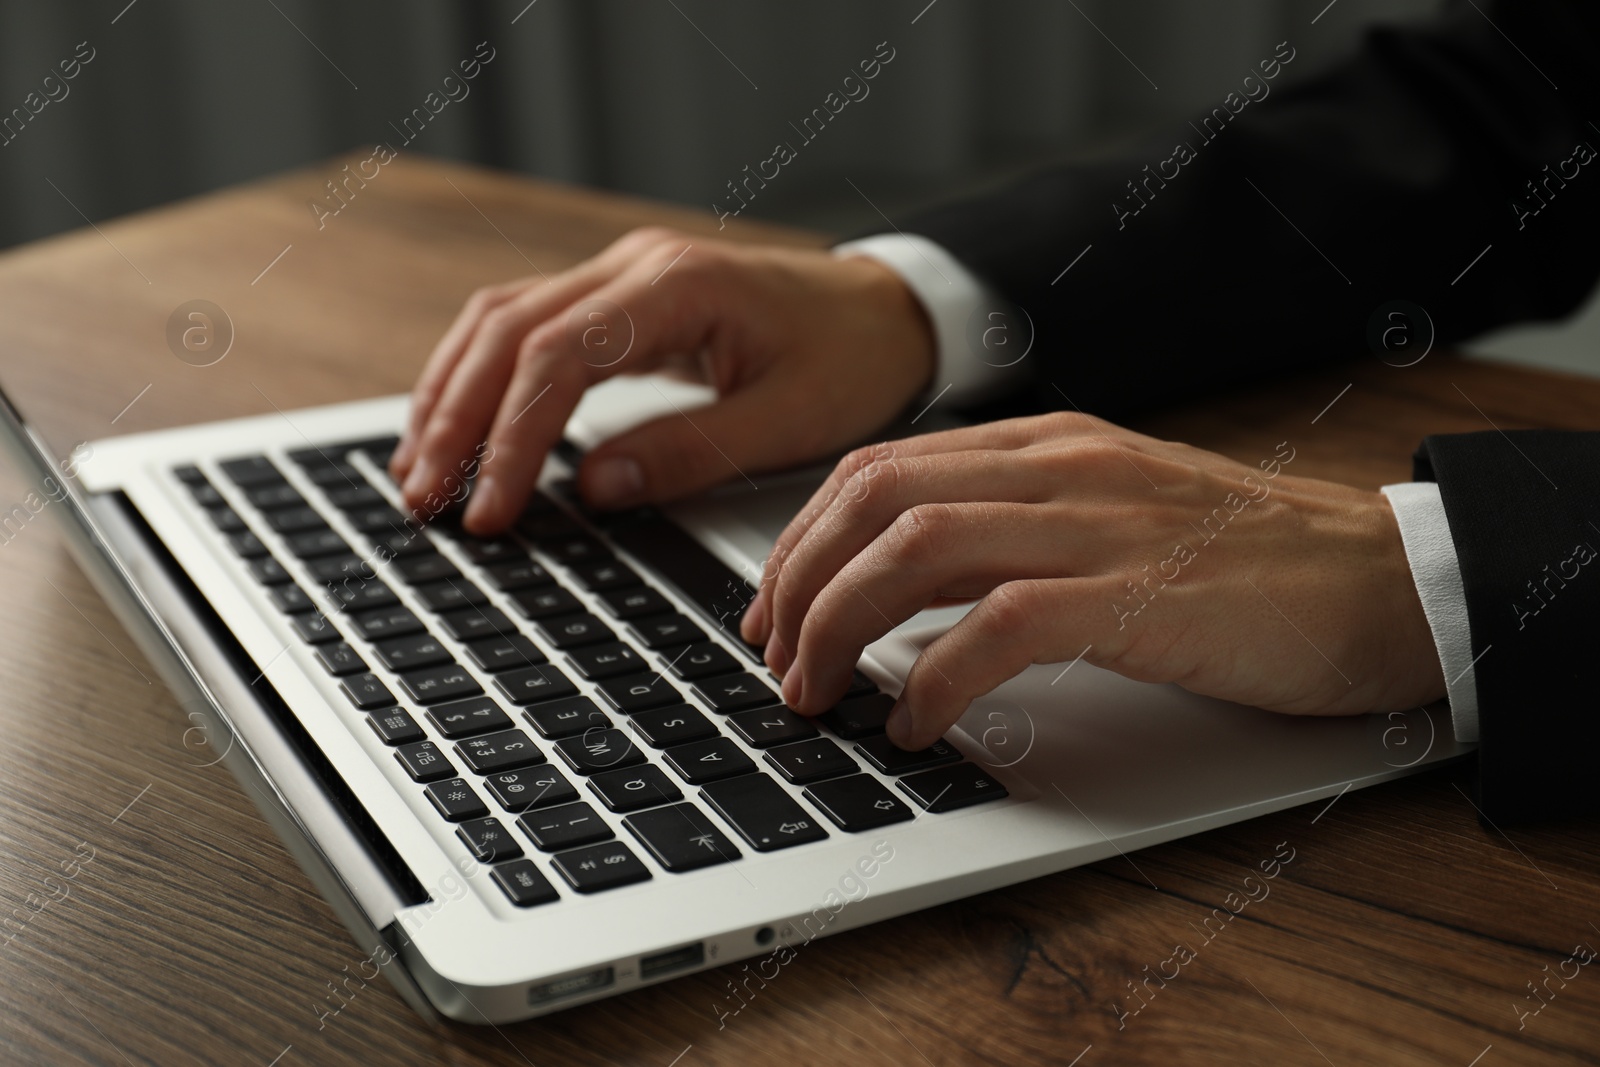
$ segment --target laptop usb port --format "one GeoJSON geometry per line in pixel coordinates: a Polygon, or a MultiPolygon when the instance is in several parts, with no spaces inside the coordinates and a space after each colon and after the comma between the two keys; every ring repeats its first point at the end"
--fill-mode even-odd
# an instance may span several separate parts
{"type": "Polygon", "coordinates": [[[556,999],[607,987],[613,983],[613,968],[608,966],[593,971],[556,980],[540,985],[531,986],[528,991],[528,1003],[533,1006],[556,999]]]}
{"type": "Polygon", "coordinates": [[[703,943],[696,944],[641,958],[639,964],[640,980],[646,980],[670,972],[698,966],[704,962],[705,952],[703,943]]]}

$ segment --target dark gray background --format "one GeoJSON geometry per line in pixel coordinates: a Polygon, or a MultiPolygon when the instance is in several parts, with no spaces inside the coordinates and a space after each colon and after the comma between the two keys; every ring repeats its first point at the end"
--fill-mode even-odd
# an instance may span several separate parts
{"type": "MultiPolygon", "coordinates": [[[[486,38],[498,52],[463,101],[447,106],[407,150],[465,159],[546,177],[710,207],[744,166],[765,159],[779,139],[797,143],[801,153],[751,204],[746,214],[846,232],[874,226],[911,206],[1059,155],[1091,151],[1219,100],[1283,39],[1299,52],[1283,80],[1304,78],[1350,50],[1371,20],[1428,17],[1439,0],[1122,0],[918,0],[761,3],[722,0],[511,0],[122,0],[0,0],[0,114],[7,114],[84,39],[97,51],[61,101],[49,104],[0,154],[0,247],[69,229],[96,221],[398,137],[391,129],[486,38]],[[897,51],[863,100],[850,104],[815,141],[800,146],[791,128],[885,39],[897,51]]],[[[1488,346],[1594,369],[1594,344],[1548,329],[1488,346]]]]}

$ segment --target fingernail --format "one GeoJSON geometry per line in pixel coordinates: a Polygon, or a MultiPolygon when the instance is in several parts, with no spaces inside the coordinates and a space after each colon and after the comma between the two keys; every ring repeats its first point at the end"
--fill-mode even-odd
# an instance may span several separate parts
{"type": "Polygon", "coordinates": [[[644,480],[642,468],[635,459],[624,457],[615,457],[600,461],[589,475],[589,496],[596,505],[604,507],[618,507],[638,498],[644,490],[644,480]]]}
{"type": "Polygon", "coordinates": [[[891,741],[898,747],[909,750],[914,725],[910,709],[905,700],[901,699],[896,702],[886,722],[885,731],[891,741]]]}
{"type": "Polygon", "coordinates": [[[402,494],[408,502],[416,502],[426,497],[428,488],[433,475],[432,464],[425,458],[418,462],[406,479],[402,489],[402,494]]]}
{"type": "Polygon", "coordinates": [[[759,644],[766,619],[766,606],[764,597],[759,591],[748,606],[740,625],[741,634],[745,640],[759,644]]]}
{"type": "Polygon", "coordinates": [[[804,675],[802,670],[792,670],[784,678],[782,685],[782,694],[787,705],[792,708],[797,708],[804,697],[804,675]]]}
{"type": "Polygon", "coordinates": [[[498,483],[490,475],[481,475],[472,487],[463,521],[471,530],[485,527],[493,523],[495,515],[501,510],[502,496],[498,483]]]}
{"type": "Polygon", "coordinates": [[[792,661],[790,654],[783,642],[774,634],[765,646],[764,660],[769,669],[779,677],[783,677],[791,665],[792,661]]]}
{"type": "Polygon", "coordinates": [[[390,458],[389,471],[393,473],[404,469],[409,462],[414,451],[413,438],[409,435],[405,435],[390,458]]]}

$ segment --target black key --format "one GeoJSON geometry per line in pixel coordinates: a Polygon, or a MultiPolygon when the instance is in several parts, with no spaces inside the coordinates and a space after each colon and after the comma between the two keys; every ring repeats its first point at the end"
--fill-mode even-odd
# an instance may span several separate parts
{"type": "Polygon", "coordinates": [[[643,711],[629,717],[629,728],[653,747],[660,748],[717,736],[719,731],[700,711],[687,704],[679,704],[668,707],[643,711]]]}
{"type": "Polygon", "coordinates": [[[645,756],[622,731],[615,729],[586,730],[580,735],[564,739],[556,743],[555,749],[573,770],[585,775],[608,770],[628,767],[644,762],[645,756]]]}
{"type": "Polygon", "coordinates": [[[267,525],[276,532],[285,535],[327,528],[326,522],[315,509],[305,506],[294,506],[264,513],[267,525]]]}
{"type": "Polygon", "coordinates": [[[505,730],[512,726],[511,720],[492,698],[482,696],[452,702],[435,707],[427,711],[426,715],[444,737],[454,739],[494,731],[505,730]]]}
{"type": "Polygon", "coordinates": [[[884,735],[863,740],[855,746],[856,752],[865,758],[878,770],[887,774],[898,775],[959,761],[961,754],[945,740],[940,739],[925,749],[915,752],[909,752],[896,746],[884,735]]]}
{"type": "Polygon", "coordinates": [[[464,535],[457,535],[455,539],[474,563],[485,565],[523,559],[527,558],[527,552],[520,544],[511,538],[480,539],[464,535]]]}
{"type": "Polygon", "coordinates": [[[352,612],[363,612],[398,604],[398,598],[386,584],[376,578],[363,581],[351,577],[338,585],[328,587],[330,597],[345,610],[352,612]]]}
{"type": "Polygon", "coordinates": [[[576,892],[588,894],[652,879],[652,875],[639,859],[623,843],[614,841],[576,849],[556,855],[550,862],[576,892]]]}
{"type": "Polygon", "coordinates": [[[582,530],[573,519],[553,506],[550,510],[531,511],[518,518],[515,527],[517,532],[541,545],[564,538],[581,536],[582,530]]]}
{"type": "Polygon", "coordinates": [[[333,463],[329,465],[306,469],[307,478],[315,484],[326,489],[343,486],[360,485],[363,476],[354,466],[344,463],[333,463]]]}
{"type": "Polygon", "coordinates": [[[759,707],[781,704],[781,698],[760,679],[751,674],[746,673],[709,680],[702,680],[693,687],[694,692],[714,711],[724,714],[759,707]]]}
{"type": "Polygon", "coordinates": [[[546,662],[546,656],[528,638],[520,634],[506,635],[502,634],[470,642],[466,646],[468,654],[478,666],[492,673],[523,667],[538,665],[546,662]]]}
{"type": "Polygon", "coordinates": [[[316,612],[293,615],[289,621],[296,633],[302,641],[311,644],[317,644],[341,639],[340,633],[323,614],[316,612]]]}
{"type": "Polygon", "coordinates": [[[385,503],[385,498],[376,488],[360,482],[358,474],[353,485],[342,478],[328,484],[325,490],[326,497],[333,506],[341,510],[362,509],[381,505],[385,503]]]}
{"type": "Polygon", "coordinates": [[[890,712],[897,701],[886,694],[877,693],[844,699],[833,708],[818,717],[819,721],[837,736],[845,740],[855,740],[883,733],[890,712]]]}
{"type": "Polygon", "coordinates": [[[464,642],[500,634],[513,634],[519,632],[516,624],[498,608],[491,606],[477,606],[441,615],[437,621],[448,637],[464,642]]]}
{"type": "Polygon", "coordinates": [[[497,863],[501,861],[514,859],[523,855],[523,850],[509,830],[492,816],[462,823],[457,830],[457,834],[476,860],[482,863],[497,863]]]}
{"type": "Polygon", "coordinates": [[[307,567],[317,580],[328,585],[335,585],[349,580],[368,581],[375,578],[375,574],[368,563],[360,557],[352,553],[320,557],[307,562],[307,567]]]}
{"type": "Polygon", "coordinates": [[[317,606],[299,585],[292,584],[284,584],[268,588],[268,597],[279,610],[287,614],[295,614],[315,610],[317,606]]]}
{"type": "Polygon", "coordinates": [[[521,613],[529,619],[543,619],[580,612],[584,608],[571,593],[557,586],[521,590],[511,594],[511,599],[521,613]]]}
{"type": "Polygon", "coordinates": [[[814,724],[808,719],[798,715],[786,707],[780,705],[772,707],[731,714],[728,718],[729,725],[752,747],[760,748],[818,737],[818,732],[814,724]]]}
{"type": "Polygon", "coordinates": [[[1009,794],[1002,784],[981,768],[971,763],[962,762],[956,764],[905,776],[897,781],[897,786],[930,812],[941,813],[1004,797],[1009,794]]]}
{"type": "Polygon", "coordinates": [[[341,536],[331,529],[321,528],[290,535],[286,540],[292,554],[301,559],[309,559],[323,556],[351,554],[350,545],[341,536]]]}
{"type": "MultiPolygon", "coordinates": [[[[608,528],[608,533],[616,543],[642,561],[657,574],[667,576],[671,586],[715,627],[737,640],[737,622],[756,592],[748,583],[682,528],[658,511],[649,511],[634,521],[608,528]]],[[[750,651],[751,661],[760,661],[760,656],[750,651]]]]}
{"type": "Polygon", "coordinates": [[[590,844],[612,838],[614,834],[610,827],[587,803],[577,802],[542,809],[522,815],[517,823],[539,849],[548,852],[590,844]]]}
{"type": "Polygon", "coordinates": [[[393,708],[372,713],[367,720],[370,726],[386,744],[395,745],[425,740],[426,734],[412,718],[408,712],[398,708],[393,708]]]}
{"type": "Polygon", "coordinates": [[[252,532],[246,530],[230,534],[228,538],[229,546],[235,553],[243,558],[250,559],[260,558],[269,554],[269,548],[252,532]]]}
{"type": "Polygon", "coordinates": [[[292,577],[286,569],[274,558],[269,556],[251,561],[248,565],[248,569],[257,582],[266,585],[276,585],[292,581],[292,577]]]}
{"type": "Polygon", "coordinates": [[[678,678],[691,681],[744,671],[744,666],[723,648],[713,642],[705,641],[659,653],[667,661],[668,669],[678,678]]]}
{"type": "Polygon", "coordinates": [[[403,558],[413,554],[436,552],[433,542],[418,530],[408,528],[403,530],[391,531],[369,531],[367,535],[374,545],[375,554],[381,559],[403,558]]]}
{"type": "Polygon", "coordinates": [[[628,627],[630,634],[640,643],[653,650],[676,650],[686,645],[703,641],[705,636],[703,631],[682,614],[668,614],[642,617],[634,620],[628,627]]]}
{"type": "Polygon", "coordinates": [[[574,577],[582,588],[594,592],[641,585],[643,581],[638,574],[625,564],[615,559],[576,564],[573,568],[574,577]]]}
{"type": "Polygon", "coordinates": [[[614,812],[629,812],[682,799],[682,793],[658,767],[647,765],[642,767],[604,772],[593,775],[589,780],[589,788],[614,812]]]}
{"type": "Polygon", "coordinates": [[[536,631],[540,637],[557,649],[565,650],[589,644],[615,640],[615,634],[607,625],[591,613],[573,615],[544,619],[536,623],[536,631]]]}
{"type": "Polygon", "coordinates": [[[490,565],[485,568],[488,583],[497,590],[508,592],[551,584],[555,580],[542,565],[531,559],[518,559],[490,565]]]}
{"type": "Polygon", "coordinates": [[[455,776],[455,769],[435,743],[430,740],[403,745],[395,751],[396,757],[413,779],[419,782],[427,782],[455,776]]]}
{"type": "Polygon", "coordinates": [[[452,663],[410,672],[400,676],[401,684],[416,703],[427,705],[482,693],[482,688],[473,676],[457,664],[452,663]]]}
{"type": "Polygon", "coordinates": [[[425,583],[461,577],[461,572],[450,560],[436,552],[423,552],[395,559],[392,564],[394,570],[410,583],[425,583]]]}
{"type": "Polygon", "coordinates": [[[576,735],[591,729],[603,729],[612,726],[610,718],[588,697],[574,696],[565,699],[542,703],[526,709],[523,714],[543,738],[555,740],[576,735]]]}
{"type": "Polygon", "coordinates": [[[181,482],[189,486],[209,484],[203,472],[196,465],[188,464],[172,467],[172,474],[181,482]]]}
{"type": "Polygon", "coordinates": [[[647,666],[642,657],[630,647],[619,642],[608,642],[575,650],[566,656],[567,661],[585,678],[592,681],[641,671],[647,666]]]}
{"type": "Polygon", "coordinates": [[[501,732],[460,742],[455,745],[456,752],[476,774],[485,774],[543,763],[545,757],[521,730],[506,730],[501,732]]]}
{"type": "Polygon", "coordinates": [[[669,766],[689,783],[696,785],[752,773],[757,770],[756,764],[730,739],[719,736],[712,739],[677,745],[666,750],[663,757],[669,766]]]}
{"type": "Polygon", "coordinates": [[[488,814],[487,808],[464,778],[453,778],[448,780],[434,783],[426,787],[425,791],[430,801],[445,819],[456,822],[483,817],[488,814]]]}
{"type": "Polygon", "coordinates": [[[202,477],[200,481],[189,486],[190,493],[197,504],[204,508],[212,508],[226,506],[226,501],[220,492],[202,477]]]}
{"type": "Polygon", "coordinates": [[[452,661],[452,654],[436,639],[426,631],[389,639],[377,643],[375,650],[378,659],[388,669],[397,673],[440,664],[452,661]]]}
{"type": "Polygon", "coordinates": [[[888,790],[882,783],[870,775],[859,774],[814,784],[802,794],[841,829],[849,833],[862,832],[913,818],[912,809],[888,790]]]}
{"type": "Polygon", "coordinates": [[[598,541],[589,535],[580,533],[541,538],[536,541],[537,546],[559,562],[570,567],[578,564],[603,561],[611,558],[609,551],[598,541]]]}
{"type": "Polygon", "coordinates": [[[577,692],[577,686],[553,665],[545,664],[503,672],[495,678],[496,684],[514,704],[523,705],[553,700],[573,695],[577,692]]]}
{"type": "Polygon", "coordinates": [[[710,866],[740,858],[741,852],[693,803],[682,803],[632,815],[623,820],[625,826],[667,870],[678,873],[710,866]]]}
{"type": "Polygon", "coordinates": [[[391,692],[377,676],[369,672],[346,678],[340,685],[346,696],[357,709],[364,711],[371,711],[394,706],[396,702],[391,692]]]}
{"type": "Polygon", "coordinates": [[[449,612],[475,605],[481,605],[487,603],[487,597],[475,585],[462,578],[415,587],[415,592],[426,609],[436,612],[449,612]]]}
{"type": "Polygon", "coordinates": [[[292,507],[306,507],[306,500],[296,489],[286,483],[265,484],[248,489],[245,495],[254,507],[264,510],[292,507]]]}
{"type": "Polygon", "coordinates": [[[340,641],[314,646],[315,654],[326,671],[331,675],[338,677],[365,672],[368,666],[358,653],[347,642],[340,641]]]}
{"type": "Polygon", "coordinates": [[[577,799],[577,790],[560,771],[547,765],[524,769],[496,773],[485,779],[485,785],[500,805],[509,811],[516,812],[563,803],[577,799]]]}
{"type": "Polygon", "coordinates": [[[828,833],[773,779],[765,775],[755,774],[713,783],[702,788],[702,796],[724,820],[731,824],[756,851],[772,851],[826,838],[828,833]]]}
{"type": "Polygon", "coordinates": [[[845,694],[846,698],[855,697],[879,692],[879,686],[858,669],[853,672],[851,683],[845,694]]]}
{"type": "Polygon", "coordinates": [[[253,455],[223,461],[219,465],[224,475],[241,487],[255,486],[267,483],[284,481],[283,476],[265,455],[253,455]]]}
{"type": "Polygon", "coordinates": [[[642,586],[599,593],[599,599],[608,612],[620,619],[632,619],[674,611],[674,607],[658,592],[651,588],[642,586]]]}
{"type": "Polygon", "coordinates": [[[230,507],[225,506],[208,509],[207,515],[218,530],[223,533],[230,534],[246,530],[246,525],[242,517],[230,507]]]}
{"type": "Polygon", "coordinates": [[[771,749],[764,754],[764,760],[793,784],[804,784],[857,773],[860,769],[856,762],[831,739],[823,737],[816,738],[771,749]]]}
{"type": "Polygon", "coordinates": [[[504,892],[513,905],[519,907],[531,907],[559,900],[559,895],[531,860],[521,859],[491,868],[491,876],[504,892]]]}
{"type": "Polygon", "coordinates": [[[407,608],[394,607],[356,615],[353,620],[358,634],[366,640],[375,642],[397,636],[426,631],[423,622],[407,608]]]}
{"type": "Polygon", "coordinates": [[[599,683],[598,687],[603,697],[620,711],[626,714],[682,702],[682,695],[661,676],[651,671],[610,678],[599,683]]]}
{"type": "Polygon", "coordinates": [[[399,511],[387,504],[356,509],[345,513],[350,524],[358,530],[372,537],[383,536],[393,533],[404,533],[411,529],[405,516],[399,511]]]}

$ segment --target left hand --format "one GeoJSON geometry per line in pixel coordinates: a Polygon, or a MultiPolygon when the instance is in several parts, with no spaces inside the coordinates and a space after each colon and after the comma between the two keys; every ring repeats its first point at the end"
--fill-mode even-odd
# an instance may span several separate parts
{"type": "Polygon", "coordinates": [[[1288,441],[1254,467],[1183,444],[1156,440],[1080,414],[1060,413],[919,436],[859,450],[846,457],[778,540],[741,629],[746,640],[766,644],[766,662],[782,679],[785,702],[802,714],[818,714],[838,702],[864,647],[927,606],[982,598],[960,622],[921,651],[889,722],[889,737],[903,748],[921,749],[942,735],[973,701],[1033,664],[1084,660],[1138,680],[1176,683],[1195,692],[1290,714],[1349,714],[1416,707],[1445,695],[1442,667],[1413,582],[1393,512],[1383,494],[1286,473],[1295,453],[1288,441]]]}

